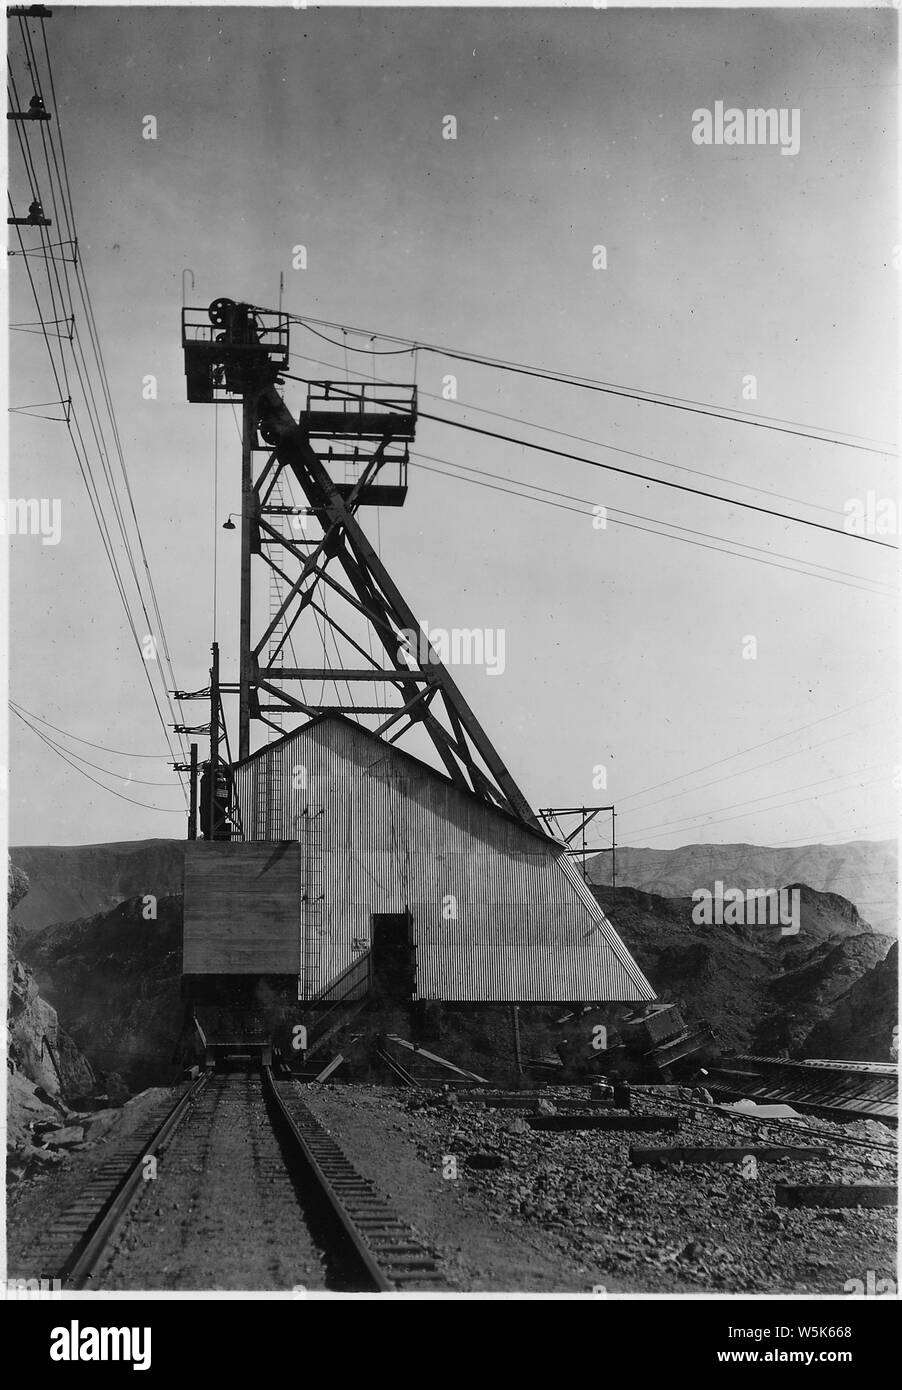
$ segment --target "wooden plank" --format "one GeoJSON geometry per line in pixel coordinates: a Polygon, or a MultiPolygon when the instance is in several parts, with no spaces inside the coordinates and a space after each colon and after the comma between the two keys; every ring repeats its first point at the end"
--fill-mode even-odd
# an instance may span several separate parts
{"type": "Polygon", "coordinates": [[[691,1164],[740,1164],[746,1158],[750,1156],[763,1163],[787,1159],[808,1160],[829,1158],[831,1150],[823,1146],[794,1147],[772,1145],[760,1146],[747,1146],[697,1147],[672,1146],[660,1148],[630,1147],[630,1159],[634,1166],[650,1164],[656,1165],[691,1164]]]}
{"type": "Polygon", "coordinates": [[[531,1117],[528,1122],[533,1129],[556,1131],[600,1129],[598,1130],[641,1130],[678,1131],[681,1122],[679,1116],[629,1115],[606,1115],[563,1115],[531,1117]]]}
{"type": "Polygon", "coordinates": [[[593,1111],[601,1109],[610,1110],[613,1106],[612,1098],[595,1099],[579,1098],[565,1098],[557,1096],[537,1097],[539,1096],[522,1095],[524,1096],[503,1096],[473,1097],[473,1103],[481,1104],[487,1108],[505,1108],[531,1110],[537,1111],[540,1099],[545,1099],[558,1110],[576,1110],[593,1111]]]}
{"type": "Polygon", "coordinates": [[[301,919],[301,846],[297,841],[263,842],[220,842],[194,841],[186,844],[183,949],[183,973],[187,975],[216,974],[297,974],[299,968],[301,919]]]}
{"type": "Polygon", "coordinates": [[[322,1071],[318,1073],[315,1079],[318,1082],[323,1082],[343,1063],[344,1059],[343,1054],[337,1053],[322,1071]]]}
{"type": "Polygon", "coordinates": [[[775,1203],[780,1206],[799,1207],[821,1207],[840,1208],[863,1207],[869,1208],[896,1207],[899,1192],[895,1186],[875,1183],[855,1183],[851,1184],[821,1184],[801,1185],[775,1184],[775,1203]]]}

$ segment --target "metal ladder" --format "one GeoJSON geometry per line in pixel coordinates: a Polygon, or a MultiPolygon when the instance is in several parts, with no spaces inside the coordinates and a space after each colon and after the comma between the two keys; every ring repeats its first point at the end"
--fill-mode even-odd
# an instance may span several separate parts
{"type": "MultiPolygon", "coordinates": [[[[284,600],[283,583],[280,575],[271,567],[269,573],[269,620],[270,624],[275,620],[284,600]]],[[[268,646],[268,665],[274,665],[279,658],[279,646],[285,637],[286,629],[285,615],[283,615],[271,633],[268,646]]],[[[271,743],[280,736],[283,729],[283,714],[277,711],[271,711],[270,718],[279,729],[268,728],[268,742],[271,743]]],[[[271,500],[274,505],[285,506],[285,497],[280,476],[272,488],[271,500]]],[[[286,519],[282,517],[272,517],[270,521],[280,526],[286,519]]]]}
{"type": "Polygon", "coordinates": [[[309,802],[301,816],[298,827],[303,848],[302,861],[302,887],[300,908],[298,970],[298,1000],[310,999],[315,991],[324,918],[324,808],[311,806],[309,802]]]}

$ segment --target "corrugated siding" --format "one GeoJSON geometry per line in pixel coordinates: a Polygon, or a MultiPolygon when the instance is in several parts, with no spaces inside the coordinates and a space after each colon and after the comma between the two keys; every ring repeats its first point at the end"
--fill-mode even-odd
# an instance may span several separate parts
{"type": "Polygon", "coordinates": [[[308,726],[235,768],[235,782],[246,839],[299,839],[302,871],[313,888],[321,881],[322,909],[309,911],[311,974],[304,993],[319,991],[357,958],[369,941],[370,913],[411,911],[416,948],[418,998],[454,1001],[519,1000],[635,1000],[655,998],[653,991],[568,859],[555,844],[534,835],[348,721],[330,718],[308,726]]]}

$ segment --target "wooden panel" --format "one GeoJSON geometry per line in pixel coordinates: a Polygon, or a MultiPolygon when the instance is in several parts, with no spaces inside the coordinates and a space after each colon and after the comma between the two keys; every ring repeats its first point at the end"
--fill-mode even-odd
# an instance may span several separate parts
{"type": "Polygon", "coordinates": [[[184,911],[183,974],[298,974],[301,909],[301,846],[297,841],[242,843],[197,841],[186,844],[184,911]]]}

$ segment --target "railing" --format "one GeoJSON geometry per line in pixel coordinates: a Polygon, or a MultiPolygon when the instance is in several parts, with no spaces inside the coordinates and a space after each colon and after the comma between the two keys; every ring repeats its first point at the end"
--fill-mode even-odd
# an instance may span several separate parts
{"type": "Polygon", "coordinates": [[[372,954],[368,950],[361,958],[355,961],[308,1001],[307,1005],[328,1004],[327,1008],[318,1013],[308,1029],[306,1055],[314,1051],[341,1022],[342,1011],[349,1003],[363,1007],[372,988],[372,954]]]}
{"type": "Polygon", "coordinates": [[[354,989],[359,989],[363,986],[362,993],[368,993],[372,986],[372,952],[367,950],[324,987],[315,993],[306,1001],[309,1006],[323,1003],[336,1004],[345,1001],[354,989]]]}
{"type": "Polygon", "coordinates": [[[391,383],[344,383],[332,380],[308,381],[307,411],[331,410],[340,413],[352,411],[366,412],[383,411],[394,414],[415,415],[417,406],[417,386],[391,383]]]}

